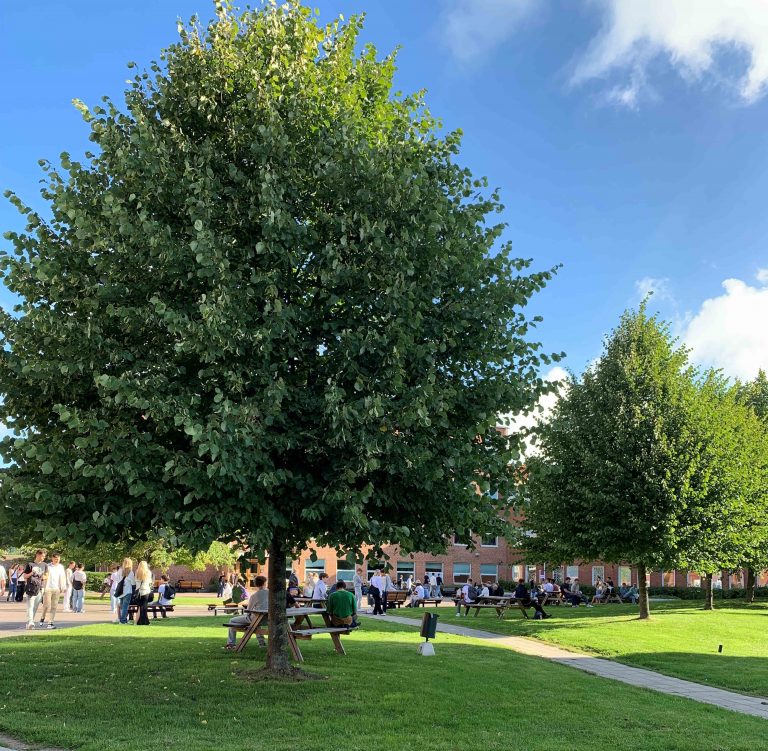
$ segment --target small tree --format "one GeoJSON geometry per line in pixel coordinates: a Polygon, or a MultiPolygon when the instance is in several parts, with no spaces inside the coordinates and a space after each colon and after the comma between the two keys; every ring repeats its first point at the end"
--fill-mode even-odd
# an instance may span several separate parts
{"type": "Polygon", "coordinates": [[[529,273],[507,243],[495,248],[503,227],[485,222],[502,207],[456,160],[461,134],[440,136],[421,96],[393,96],[394,57],[378,59],[372,46],[356,52],[361,19],[319,27],[309,10],[291,3],[236,15],[221,5],[208,28],[187,27],[150,72],[139,74],[126,94],[126,112],[110,101],[90,109],[79,103],[99,152],[80,162],[62,154],[62,172],[47,166],[50,221],[12,199],[29,220],[26,234],[9,234],[14,251],[2,260],[7,287],[23,298],[15,316],[2,314],[1,417],[18,432],[3,442],[5,500],[24,507],[42,536],[91,542],[156,531],[173,543],[204,550],[213,540],[238,540],[269,555],[269,670],[289,671],[283,561],[314,540],[356,560],[363,544],[398,543],[403,551],[440,551],[451,532],[500,533],[516,446],[494,430],[496,415],[527,409],[545,388],[537,373],[542,360],[521,310],[552,273],[529,273]]]}
{"type": "Polygon", "coordinates": [[[667,325],[647,315],[644,303],[637,312],[625,312],[617,329],[611,334],[597,363],[569,384],[548,422],[541,427],[539,436],[540,454],[527,462],[527,480],[521,487],[527,501],[525,526],[533,534],[524,538],[529,557],[549,560],[598,559],[616,562],[629,561],[637,566],[640,595],[640,619],[650,617],[645,573],[651,568],[670,568],[677,562],[680,512],[692,495],[691,481],[695,468],[689,413],[693,384],[685,350],[675,345],[667,325]]]}

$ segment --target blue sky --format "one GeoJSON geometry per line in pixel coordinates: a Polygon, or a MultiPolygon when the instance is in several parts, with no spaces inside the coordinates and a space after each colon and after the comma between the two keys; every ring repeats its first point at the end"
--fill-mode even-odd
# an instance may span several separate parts
{"type": "MultiPolygon", "coordinates": [[[[538,333],[549,351],[567,351],[566,366],[578,372],[600,352],[601,337],[614,326],[622,310],[637,303],[644,290],[655,289],[654,307],[671,320],[700,363],[721,366],[731,375],[747,378],[768,365],[768,212],[765,208],[768,185],[768,7],[753,0],[649,0],[628,4],[617,0],[368,0],[314,0],[324,19],[365,10],[368,16],[363,36],[383,53],[401,45],[397,83],[402,90],[427,88],[430,108],[448,127],[464,129],[463,163],[501,188],[508,230],[518,256],[532,257],[539,268],[562,263],[564,268],[532,307],[546,318],[538,333]]],[[[37,1],[33,10],[23,4],[4,4],[0,12],[0,189],[10,188],[38,207],[39,158],[56,159],[61,151],[81,152],[87,145],[87,129],[70,103],[74,96],[94,105],[103,93],[119,99],[129,76],[127,60],[145,65],[176,37],[176,18],[211,14],[208,0],[134,0],[130,3],[37,1]]],[[[1,202],[0,229],[20,229],[21,223],[11,205],[1,202]]],[[[0,302],[8,305],[10,294],[0,289],[0,302]]]]}

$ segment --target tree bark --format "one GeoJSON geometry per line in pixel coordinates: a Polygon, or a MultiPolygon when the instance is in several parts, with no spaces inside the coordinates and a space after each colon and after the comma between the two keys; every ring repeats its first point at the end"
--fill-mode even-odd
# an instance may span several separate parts
{"type": "Polygon", "coordinates": [[[745,602],[749,604],[753,603],[755,594],[756,574],[755,569],[749,567],[747,570],[745,596],[745,602]]]}
{"type": "Polygon", "coordinates": [[[293,671],[290,659],[286,610],[286,591],[284,571],[284,564],[286,557],[286,546],[284,541],[274,534],[269,549],[268,587],[269,591],[269,610],[268,614],[269,626],[268,648],[266,664],[267,671],[277,674],[285,674],[293,671]]]}
{"type": "Polygon", "coordinates": [[[712,573],[704,574],[703,581],[703,586],[705,595],[704,606],[704,610],[713,610],[713,590],[712,581],[713,577],[712,573]]]}
{"type": "Polygon", "coordinates": [[[648,590],[646,579],[646,568],[645,564],[639,563],[637,566],[639,601],[639,618],[642,620],[646,620],[650,618],[648,590]]]}

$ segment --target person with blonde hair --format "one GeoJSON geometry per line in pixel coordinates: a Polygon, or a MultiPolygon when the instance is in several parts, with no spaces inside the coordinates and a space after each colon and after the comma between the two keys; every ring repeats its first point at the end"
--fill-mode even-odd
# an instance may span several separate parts
{"type": "Polygon", "coordinates": [[[146,561],[142,560],[139,564],[136,572],[135,577],[137,583],[139,600],[139,616],[135,625],[150,625],[147,610],[153,587],[153,575],[146,561]]]}
{"type": "Polygon", "coordinates": [[[133,569],[133,563],[131,558],[124,558],[121,569],[121,578],[118,584],[114,595],[120,599],[120,615],[119,622],[124,625],[128,623],[128,612],[134,588],[136,584],[136,578],[133,569]]]}

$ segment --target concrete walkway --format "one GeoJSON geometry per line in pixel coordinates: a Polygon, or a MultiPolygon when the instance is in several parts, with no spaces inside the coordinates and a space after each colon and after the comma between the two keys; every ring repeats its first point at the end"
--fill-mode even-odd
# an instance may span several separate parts
{"type": "MultiPolygon", "coordinates": [[[[542,658],[606,678],[664,693],[679,696],[768,720],[768,699],[749,696],[668,676],[649,670],[627,666],[613,661],[570,651],[534,639],[502,635],[451,624],[438,624],[438,631],[451,634],[492,641],[496,644],[523,654],[542,658]]],[[[387,615],[387,616],[366,616],[372,618],[416,627],[420,627],[420,622],[411,618],[387,615]]]]}

